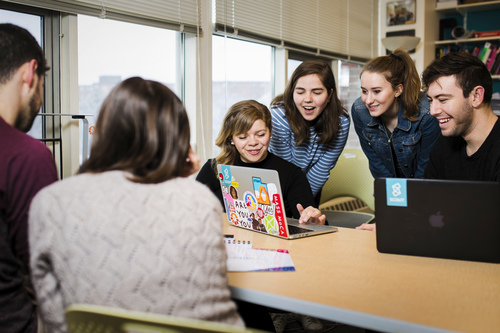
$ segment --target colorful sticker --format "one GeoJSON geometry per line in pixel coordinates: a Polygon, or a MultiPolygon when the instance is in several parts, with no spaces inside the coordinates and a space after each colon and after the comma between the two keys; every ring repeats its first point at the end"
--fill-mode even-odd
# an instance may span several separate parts
{"type": "Polygon", "coordinates": [[[256,211],[258,207],[257,204],[257,200],[255,196],[255,195],[250,192],[245,192],[244,197],[244,201],[246,206],[250,211],[254,212],[256,211]]]}
{"type": "Polygon", "coordinates": [[[263,219],[265,215],[265,214],[262,208],[260,207],[258,208],[256,213],[258,218],[261,219],[263,219]]]}
{"type": "Polygon", "coordinates": [[[274,216],[272,215],[267,215],[263,220],[263,224],[265,225],[267,232],[274,235],[278,234],[278,224],[274,216]]]}
{"type": "Polygon", "coordinates": [[[226,198],[224,199],[226,208],[226,213],[228,216],[228,220],[232,222],[234,225],[238,225],[239,223],[239,221],[234,204],[234,203],[231,199],[230,203],[226,198]]]}
{"type": "Polygon", "coordinates": [[[268,191],[266,183],[262,183],[260,178],[256,177],[252,177],[254,189],[257,200],[257,202],[261,204],[270,205],[269,191],[268,191]]]}
{"type": "Polygon", "coordinates": [[[232,182],[230,167],[226,165],[221,165],[222,180],[224,185],[227,186],[231,186],[232,182]]]}
{"type": "Polygon", "coordinates": [[[386,181],[386,188],[387,206],[394,206],[407,207],[407,184],[406,179],[402,178],[387,178],[386,181]]]}
{"type": "Polygon", "coordinates": [[[278,229],[279,235],[286,237],[288,237],[288,231],[285,225],[285,220],[283,208],[281,200],[279,195],[275,194],[274,196],[273,194],[273,202],[275,210],[275,214],[274,214],[278,224],[278,229]]]}

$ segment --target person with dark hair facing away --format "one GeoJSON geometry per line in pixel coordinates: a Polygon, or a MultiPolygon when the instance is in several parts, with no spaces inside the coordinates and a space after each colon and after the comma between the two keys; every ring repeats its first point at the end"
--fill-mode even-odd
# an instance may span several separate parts
{"type": "Polygon", "coordinates": [[[500,123],[496,114],[492,111],[491,102],[493,87],[492,77],[487,68],[478,58],[464,52],[448,54],[439,59],[434,60],[424,71],[422,75],[422,81],[429,100],[431,113],[439,122],[442,134],[431,153],[429,163],[425,171],[425,178],[459,180],[500,181],[500,123]]]}
{"type": "Polygon", "coordinates": [[[77,303],[86,303],[245,326],[230,296],[227,280],[225,247],[222,235],[222,211],[219,202],[205,186],[187,177],[199,169],[199,157],[190,149],[190,131],[187,113],[180,99],[163,84],[134,76],[119,83],[104,101],[98,117],[90,157],[81,167],[78,174],[46,188],[35,197],[30,210],[29,229],[33,283],[37,293],[43,320],[51,333],[67,332],[64,315],[67,306],[77,303]]]}
{"type": "Polygon", "coordinates": [[[389,55],[377,57],[366,63],[361,72],[361,97],[356,100],[352,106],[351,115],[363,150],[369,161],[369,168],[374,178],[381,177],[406,178],[423,178],[425,168],[428,162],[430,152],[440,134],[438,122],[430,115],[429,104],[426,95],[421,93],[421,84],[418,73],[411,57],[401,49],[396,49],[389,55]]]}
{"type": "Polygon", "coordinates": [[[271,109],[273,129],[273,135],[270,140],[269,151],[278,156],[300,167],[308,178],[317,206],[320,202],[322,188],[329,178],[331,169],[335,166],[348,138],[350,119],[347,113],[338,97],[334,76],[330,66],[327,62],[320,60],[307,60],[300,64],[293,73],[282,95],[276,96],[271,103],[271,109]]]}
{"type": "Polygon", "coordinates": [[[36,332],[42,328],[38,326],[37,311],[29,280],[28,212],[31,201],[38,191],[59,179],[51,151],[39,141],[26,134],[30,130],[43,102],[43,93],[44,75],[48,69],[42,49],[35,39],[26,29],[10,24],[0,24],[0,101],[0,175],[0,332],[16,333],[21,332],[36,332]]]}

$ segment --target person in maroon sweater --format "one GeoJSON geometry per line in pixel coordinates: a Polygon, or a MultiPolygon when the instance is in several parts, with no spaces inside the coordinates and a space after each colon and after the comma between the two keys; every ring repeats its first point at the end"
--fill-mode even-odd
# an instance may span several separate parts
{"type": "Polygon", "coordinates": [[[30,129],[42,103],[44,74],[48,70],[42,49],[32,35],[24,29],[11,24],[0,24],[0,176],[0,332],[38,332],[37,313],[33,296],[29,291],[29,275],[28,214],[29,206],[32,199],[39,190],[57,180],[57,172],[52,155],[48,148],[39,141],[24,133],[30,129]]]}

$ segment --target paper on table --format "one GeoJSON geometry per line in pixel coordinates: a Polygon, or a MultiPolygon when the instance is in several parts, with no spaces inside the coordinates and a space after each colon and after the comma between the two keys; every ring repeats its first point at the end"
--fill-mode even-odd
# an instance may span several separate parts
{"type": "Polygon", "coordinates": [[[288,250],[252,249],[250,243],[240,244],[230,244],[226,243],[227,261],[227,267],[228,271],[295,271],[294,265],[288,250]]]}

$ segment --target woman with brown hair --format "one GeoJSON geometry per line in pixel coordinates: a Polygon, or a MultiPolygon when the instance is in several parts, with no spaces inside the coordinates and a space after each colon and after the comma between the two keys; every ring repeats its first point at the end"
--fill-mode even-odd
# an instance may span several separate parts
{"type": "Polygon", "coordinates": [[[417,70],[411,57],[402,49],[397,49],[389,55],[377,57],[368,62],[363,68],[361,74],[361,97],[356,100],[352,107],[351,115],[363,150],[369,161],[369,167],[373,177],[422,178],[433,146],[440,134],[439,122],[430,114],[430,108],[427,96],[420,91],[421,84],[417,70]]]}
{"type": "Polygon", "coordinates": [[[307,177],[317,204],[319,204],[322,188],[330,176],[330,170],[334,167],[347,141],[350,123],[349,117],[337,95],[337,90],[333,73],[329,64],[320,60],[308,60],[300,64],[292,75],[283,94],[275,97],[271,104],[272,121],[274,132],[270,143],[269,150],[278,156],[300,167],[307,177]]]}
{"type": "Polygon", "coordinates": [[[32,277],[44,322],[49,332],[67,332],[63,314],[68,305],[82,303],[116,307],[132,310],[221,322],[240,326],[244,325],[230,296],[226,275],[226,254],[222,234],[222,211],[217,200],[206,187],[187,177],[199,169],[199,158],[190,148],[190,132],[187,114],[181,101],[171,90],[157,82],[134,77],[123,81],[114,88],[104,102],[100,111],[90,157],[82,166],[78,174],[46,188],[36,196],[31,207],[29,223],[32,277]]]}
{"type": "MultiPolygon", "coordinates": [[[[224,206],[221,187],[217,174],[217,164],[233,165],[274,170],[278,171],[286,215],[297,219],[301,222],[309,222],[325,224],[326,218],[316,206],[309,184],[305,175],[299,167],[275,155],[268,151],[272,127],[271,113],[267,107],[253,100],[246,100],[234,104],[229,109],[224,118],[222,126],[215,143],[222,150],[216,158],[208,160],[200,171],[196,179],[207,185],[220,200],[221,206],[224,206]]],[[[265,308],[244,302],[238,302],[238,307],[242,315],[249,326],[267,330],[271,330],[273,324],[266,324],[271,318],[265,308]]],[[[285,322],[281,320],[281,324],[274,323],[277,332],[282,332],[285,322]]],[[[261,228],[265,230],[263,223],[261,228]]]]}
{"type": "Polygon", "coordinates": [[[272,123],[270,111],[267,107],[253,100],[247,100],[233,104],[224,117],[223,124],[215,143],[222,150],[216,158],[208,160],[199,172],[197,180],[207,185],[218,198],[223,206],[221,189],[217,174],[217,164],[233,165],[276,170],[278,172],[284,200],[286,216],[297,218],[302,222],[312,222],[325,224],[326,217],[317,209],[306,177],[300,168],[269,152],[268,148],[271,135],[272,123]]]}

